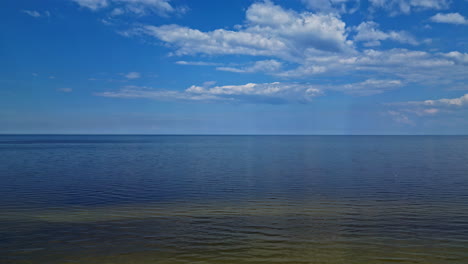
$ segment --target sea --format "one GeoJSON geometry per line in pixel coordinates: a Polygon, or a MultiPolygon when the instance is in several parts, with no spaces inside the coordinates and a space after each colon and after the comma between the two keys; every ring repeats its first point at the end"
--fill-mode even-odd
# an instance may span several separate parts
{"type": "Polygon", "coordinates": [[[182,263],[198,264],[239,263],[319,263],[366,264],[394,263],[455,264],[468,263],[468,136],[276,136],[102,135],[1,135],[0,140],[0,264],[55,263],[117,264],[182,263]]]}

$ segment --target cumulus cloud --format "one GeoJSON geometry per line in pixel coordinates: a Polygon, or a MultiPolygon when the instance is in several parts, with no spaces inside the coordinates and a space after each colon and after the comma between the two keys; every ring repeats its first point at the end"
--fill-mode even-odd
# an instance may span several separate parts
{"type": "Polygon", "coordinates": [[[468,65],[468,53],[463,53],[456,51],[451,51],[453,52],[443,53],[442,54],[442,55],[450,59],[459,64],[463,64],[468,65]]]}
{"type": "MultiPolygon", "coordinates": [[[[457,82],[466,80],[465,54],[455,51],[447,54],[405,49],[391,49],[387,50],[369,49],[369,46],[378,46],[383,41],[390,41],[412,45],[420,44],[411,34],[405,31],[385,31],[380,29],[378,24],[372,21],[364,22],[354,27],[347,27],[338,14],[324,13],[298,12],[286,9],[269,1],[253,3],[246,11],[245,23],[234,28],[236,30],[220,29],[205,31],[173,24],[158,26],[140,25],[125,32],[126,36],[139,35],[153,37],[174,51],[170,54],[175,56],[218,55],[243,55],[263,57],[267,59],[243,67],[228,65],[217,65],[213,62],[208,63],[181,61],[177,64],[217,66],[218,70],[241,73],[262,72],[284,78],[305,78],[318,75],[352,76],[356,74],[366,74],[368,79],[401,79],[405,84],[416,83],[435,86],[446,80],[457,82]],[[354,43],[364,43],[363,50],[359,50],[354,43]],[[351,39],[348,35],[355,32],[351,39]]],[[[423,8],[441,8],[445,5],[410,1],[411,6],[423,8]]]]}
{"type": "Polygon", "coordinates": [[[354,38],[355,41],[364,41],[366,46],[379,46],[381,41],[386,40],[391,40],[402,43],[414,45],[419,45],[418,41],[410,34],[404,31],[393,31],[385,32],[380,30],[378,24],[372,21],[363,22],[355,28],[357,33],[354,38]]]}
{"type": "Polygon", "coordinates": [[[437,10],[441,10],[449,8],[450,4],[450,0],[369,0],[370,5],[372,9],[383,9],[389,11],[390,15],[405,14],[409,14],[413,11],[427,10],[430,9],[437,10]]]}
{"type": "Polygon", "coordinates": [[[191,55],[200,54],[221,55],[236,54],[258,56],[269,56],[291,61],[301,61],[305,53],[315,53],[319,52],[332,53],[337,52],[341,53],[353,51],[352,42],[347,40],[346,25],[336,14],[318,14],[307,12],[300,13],[290,10],[286,10],[281,7],[270,2],[253,3],[246,11],[246,23],[237,30],[218,29],[205,32],[199,30],[177,25],[167,25],[159,26],[143,25],[124,33],[128,35],[149,35],[175,48],[174,55],[191,55]]]}
{"type": "Polygon", "coordinates": [[[271,56],[283,52],[285,45],[277,40],[268,38],[245,32],[237,32],[220,29],[210,32],[205,32],[176,25],[164,25],[159,27],[153,26],[145,26],[135,29],[132,33],[139,34],[145,34],[156,37],[164,42],[171,44],[176,48],[175,55],[184,55],[207,54],[213,55],[226,54],[264,55],[271,56]]]}
{"type": "Polygon", "coordinates": [[[242,85],[209,86],[211,83],[199,86],[194,85],[183,91],[162,90],[158,90],[146,87],[127,86],[117,91],[105,92],[94,94],[98,96],[121,98],[144,98],[158,100],[215,101],[247,102],[264,103],[306,102],[309,102],[313,98],[322,94],[322,91],[314,86],[308,84],[288,83],[272,82],[274,83],[249,83],[242,85]]]}
{"type": "MultiPolygon", "coordinates": [[[[414,46],[424,42],[418,40],[405,30],[384,30],[374,21],[363,22],[355,26],[346,26],[339,13],[334,11],[300,12],[284,8],[269,1],[252,3],[246,10],[244,23],[230,29],[224,28],[204,30],[173,24],[156,26],[144,24],[138,24],[121,33],[125,36],[139,36],[155,40],[171,50],[170,56],[211,56],[209,61],[177,60],[178,65],[213,66],[218,70],[239,73],[264,73],[286,79],[303,79],[318,76],[333,81],[321,83],[323,89],[333,89],[356,95],[370,95],[406,86],[443,87],[460,87],[465,82],[468,63],[468,54],[456,51],[446,53],[402,48],[382,49],[378,46],[385,42],[390,41],[414,46]],[[212,62],[213,57],[231,55],[242,55],[262,58],[249,64],[240,65],[212,62]],[[356,80],[357,75],[362,82],[343,84],[336,84],[334,78],[356,80]]],[[[372,0],[370,6],[389,9],[408,5],[409,11],[423,9],[443,9],[448,7],[448,2],[431,0],[372,0]]],[[[333,7],[342,4],[349,6],[354,1],[327,0],[333,7]]],[[[118,0],[122,5],[130,0],[118,0]]],[[[108,0],[113,3],[117,0],[108,0]]]]}
{"type": "Polygon", "coordinates": [[[438,13],[430,18],[431,21],[438,23],[458,24],[461,25],[468,25],[468,21],[465,17],[458,13],[445,13],[447,14],[438,13]]]}

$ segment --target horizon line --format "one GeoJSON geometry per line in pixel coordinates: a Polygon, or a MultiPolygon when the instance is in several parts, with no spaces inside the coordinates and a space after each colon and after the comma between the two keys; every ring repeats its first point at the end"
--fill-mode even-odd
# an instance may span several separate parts
{"type": "Polygon", "coordinates": [[[108,133],[0,133],[0,136],[468,136],[468,134],[247,134],[249,133],[241,134],[230,134],[226,133],[218,134],[186,134],[182,133],[166,134],[162,134],[128,133],[114,133],[116,134],[108,133]]]}

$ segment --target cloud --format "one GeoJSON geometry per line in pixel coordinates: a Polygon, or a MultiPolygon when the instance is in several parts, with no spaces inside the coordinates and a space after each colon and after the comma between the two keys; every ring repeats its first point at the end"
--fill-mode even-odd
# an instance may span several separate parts
{"type": "Polygon", "coordinates": [[[73,89],[71,88],[60,88],[56,90],[60,92],[69,93],[73,91],[73,89]]]}
{"type": "Polygon", "coordinates": [[[302,1],[306,6],[308,8],[315,11],[322,12],[326,12],[347,13],[347,12],[351,13],[355,12],[359,6],[359,1],[357,0],[302,0],[302,1]],[[350,7],[349,7],[347,3],[351,3],[354,5],[350,7]]]}
{"type": "Polygon", "coordinates": [[[463,64],[468,65],[468,53],[461,53],[457,51],[454,51],[443,54],[445,53],[442,53],[442,55],[448,58],[453,60],[455,62],[459,64],[463,64]]]}
{"type": "Polygon", "coordinates": [[[23,10],[20,12],[22,12],[30,16],[35,18],[44,17],[48,17],[50,16],[50,12],[49,11],[45,11],[41,13],[41,12],[33,10],[23,10]]]}
{"type": "Polygon", "coordinates": [[[417,45],[419,44],[412,35],[404,31],[394,31],[384,32],[378,29],[379,25],[371,20],[367,22],[363,22],[355,28],[357,33],[354,38],[355,41],[362,41],[366,42],[364,46],[380,46],[380,41],[387,40],[391,40],[402,43],[413,45],[417,45]]]}
{"type": "Polygon", "coordinates": [[[153,14],[157,14],[161,16],[166,16],[170,14],[177,13],[185,13],[188,9],[184,7],[173,7],[170,3],[171,0],[72,0],[82,7],[83,7],[96,11],[107,8],[113,8],[110,12],[110,16],[119,16],[125,14],[133,14],[141,16],[146,15],[153,14]]]}
{"type": "Polygon", "coordinates": [[[94,11],[98,10],[99,9],[107,7],[109,5],[107,0],[72,0],[82,7],[88,8],[94,11]]]}
{"type": "Polygon", "coordinates": [[[199,61],[177,61],[176,64],[183,65],[201,66],[219,66],[222,64],[218,63],[211,62],[199,61]]]}
{"type": "Polygon", "coordinates": [[[400,103],[396,103],[396,105],[417,106],[441,107],[459,107],[468,105],[468,94],[466,94],[458,98],[453,98],[449,99],[445,98],[433,100],[417,101],[413,101],[400,103]]]}
{"type": "Polygon", "coordinates": [[[391,115],[396,122],[405,123],[400,121],[408,120],[407,124],[408,123],[415,123],[410,120],[414,117],[429,117],[444,113],[446,114],[451,113],[458,111],[466,111],[468,104],[468,93],[456,98],[449,98],[435,99],[420,101],[413,101],[401,102],[389,103],[385,105],[393,109],[386,112],[391,115]]]}
{"type": "MultiPolygon", "coordinates": [[[[139,25],[125,32],[125,36],[151,36],[173,50],[171,55],[176,56],[219,55],[217,56],[238,55],[265,57],[267,58],[248,66],[217,65],[213,63],[181,61],[177,64],[218,66],[217,70],[241,73],[262,72],[285,78],[305,78],[318,75],[345,76],[363,75],[368,79],[400,79],[406,83],[435,86],[447,80],[458,82],[466,80],[466,65],[463,53],[455,51],[449,54],[403,49],[391,49],[385,50],[369,49],[369,46],[378,46],[383,41],[392,41],[412,45],[419,45],[419,41],[406,31],[385,31],[380,29],[378,24],[372,21],[364,22],[355,27],[347,27],[338,14],[299,12],[283,8],[269,1],[253,3],[246,11],[246,18],[243,25],[236,26],[235,30],[219,29],[204,31],[174,24],[161,26],[139,25]],[[361,51],[355,43],[364,43],[361,51]],[[348,34],[356,33],[350,39],[348,34]]],[[[420,8],[441,8],[445,5],[419,1],[408,1],[412,6],[420,8]]]]}
{"type": "MultiPolygon", "coordinates": [[[[224,56],[241,55],[261,58],[261,60],[244,65],[221,64],[216,62],[190,61],[181,60],[175,63],[182,65],[215,66],[217,70],[238,73],[264,73],[286,79],[303,80],[315,76],[329,80],[320,85],[325,88],[330,87],[355,95],[370,95],[401,87],[459,87],[465,82],[468,63],[468,54],[456,51],[446,53],[403,48],[382,49],[379,45],[390,41],[415,46],[428,40],[418,40],[409,33],[402,30],[383,30],[375,21],[367,21],[354,26],[346,26],[339,13],[311,12],[299,12],[284,8],[269,1],[252,3],[246,10],[244,23],[233,27],[233,29],[221,28],[210,30],[202,30],[174,24],[157,26],[142,24],[135,25],[122,33],[125,36],[150,37],[171,50],[170,56],[224,56]],[[365,81],[350,84],[346,87],[340,84],[340,79],[356,80],[356,76],[365,81]],[[385,80],[398,81],[388,86],[385,80]],[[371,83],[381,79],[383,83],[371,83]]],[[[408,4],[411,10],[428,9],[442,9],[446,7],[445,1],[402,0],[397,3],[408,4]]],[[[372,5],[389,8],[395,5],[396,1],[381,1],[373,0],[372,5]]],[[[329,1],[332,3],[352,4],[352,1],[329,1]]]]}
{"type": "Polygon", "coordinates": [[[124,35],[146,35],[151,36],[175,48],[174,55],[194,55],[198,54],[221,55],[231,55],[236,54],[258,56],[269,56],[291,61],[301,61],[305,53],[320,53],[349,52],[353,50],[351,41],[347,40],[347,35],[344,22],[335,14],[316,14],[308,12],[298,13],[291,10],[286,10],[269,2],[253,3],[246,11],[246,23],[235,30],[218,29],[205,32],[199,30],[177,25],[165,25],[161,26],[143,25],[135,28],[124,33],[124,35]]]}
{"type": "Polygon", "coordinates": [[[282,67],[282,63],[276,60],[263,60],[261,61],[256,61],[253,65],[241,68],[227,67],[218,67],[215,69],[222,71],[226,71],[240,73],[252,73],[261,72],[272,73],[276,72],[282,67]]]}
{"type": "Polygon", "coordinates": [[[450,0],[369,0],[371,10],[383,9],[391,13],[389,15],[409,14],[413,11],[430,10],[428,9],[439,10],[448,9],[450,5],[450,0]]]}
{"type": "Polygon", "coordinates": [[[141,74],[138,72],[130,72],[124,75],[124,77],[128,79],[137,79],[141,78],[141,74]]]}
{"type": "Polygon", "coordinates": [[[177,10],[170,4],[170,0],[112,0],[113,2],[118,4],[122,4],[125,11],[140,15],[145,15],[149,13],[156,13],[164,16],[168,14],[173,13],[177,11],[184,12],[183,10],[177,10]]]}
{"type": "Polygon", "coordinates": [[[235,85],[217,86],[209,88],[197,86],[192,86],[185,91],[189,93],[220,96],[245,95],[272,96],[282,98],[286,98],[292,95],[295,97],[299,95],[302,99],[314,97],[322,93],[316,87],[306,84],[284,83],[276,82],[271,83],[263,83],[259,84],[255,83],[250,83],[243,85],[235,85]]]}
{"type": "Polygon", "coordinates": [[[407,115],[403,113],[398,111],[393,111],[391,110],[386,112],[388,113],[386,114],[390,115],[395,122],[403,124],[414,125],[415,123],[411,120],[410,119],[407,115]]]}
{"type": "Polygon", "coordinates": [[[30,10],[22,10],[22,12],[32,17],[36,17],[36,18],[41,16],[41,15],[38,11],[30,10]]]}
{"type": "Polygon", "coordinates": [[[197,101],[222,101],[252,103],[282,103],[291,102],[302,103],[311,101],[315,97],[321,95],[322,91],[314,86],[308,84],[288,83],[272,82],[274,83],[249,83],[242,85],[230,85],[209,87],[213,83],[206,83],[202,86],[198,86],[194,85],[183,91],[159,90],[146,87],[130,86],[126,86],[117,91],[113,91],[98,93],[94,94],[98,96],[120,98],[143,98],[157,100],[174,100],[197,101]]]}
{"type": "Polygon", "coordinates": [[[447,14],[438,13],[430,18],[431,21],[438,23],[458,24],[461,25],[468,25],[468,21],[465,17],[458,13],[445,13],[447,14]]]}
{"type": "Polygon", "coordinates": [[[123,14],[126,12],[121,8],[115,8],[111,11],[110,15],[113,16],[118,16],[123,14]]]}
{"type": "Polygon", "coordinates": [[[426,85],[435,85],[441,81],[462,81],[466,80],[466,59],[465,54],[459,52],[441,53],[433,53],[422,51],[403,49],[394,49],[386,50],[366,49],[361,52],[352,54],[333,54],[325,56],[305,56],[304,61],[300,63],[298,67],[286,70],[277,75],[290,78],[303,78],[309,76],[326,73],[330,76],[338,76],[342,77],[347,76],[363,75],[369,78],[381,78],[380,76],[387,78],[405,79],[405,83],[418,83],[426,85]]]}
{"type": "Polygon", "coordinates": [[[107,92],[95,93],[96,96],[110,97],[117,98],[141,98],[157,100],[214,100],[218,98],[214,97],[199,95],[193,95],[189,93],[167,90],[157,90],[149,87],[131,86],[126,86],[116,91],[111,91],[107,92]]]}
{"type": "Polygon", "coordinates": [[[365,80],[365,81],[347,84],[334,86],[329,87],[328,89],[341,91],[350,94],[361,96],[366,96],[378,94],[382,93],[386,91],[396,89],[403,86],[403,82],[399,80],[388,80],[370,79],[365,80]]]}
{"type": "Polygon", "coordinates": [[[152,36],[172,45],[177,49],[175,55],[192,55],[201,53],[214,55],[219,54],[233,54],[258,55],[274,55],[283,51],[286,45],[278,40],[265,37],[259,35],[246,32],[237,32],[220,29],[207,33],[185,27],[174,25],[165,25],[160,27],[150,26],[145,26],[138,29],[138,32],[152,36]]]}
{"type": "Polygon", "coordinates": [[[141,98],[166,101],[182,100],[185,101],[218,101],[227,102],[276,104],[281,103],[309,103],[316,97],[323,95],[325,91],[330,90],[339,91],[360,96],[366,96],[381,93],[385,91],[398,88],[403,84],[398,80],[381,80],[369,79],[364,81],[355,83],[336,85],[317,85],[306,83],[291,83],[283,82],[261,83],[250,83],[239,85],[233,85],[213,86],[216,82],[205,82],[202,86],[193,85],[182,91],[154,89],[149,87],[133,86],[125,86],[118,90],[96,93],[96,96],[119,98],[141,98]]]}

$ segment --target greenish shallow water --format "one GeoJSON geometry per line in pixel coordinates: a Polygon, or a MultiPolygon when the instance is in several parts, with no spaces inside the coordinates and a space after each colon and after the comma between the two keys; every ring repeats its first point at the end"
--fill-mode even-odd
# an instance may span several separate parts
{"type": "Polygon", "coordinates": [[[0,166],[0,263],[468,263],[468,137],[276,137],[242,136],[209,137],[183,136],[0,136],[0,153],[4,158],[0,166]]]}

